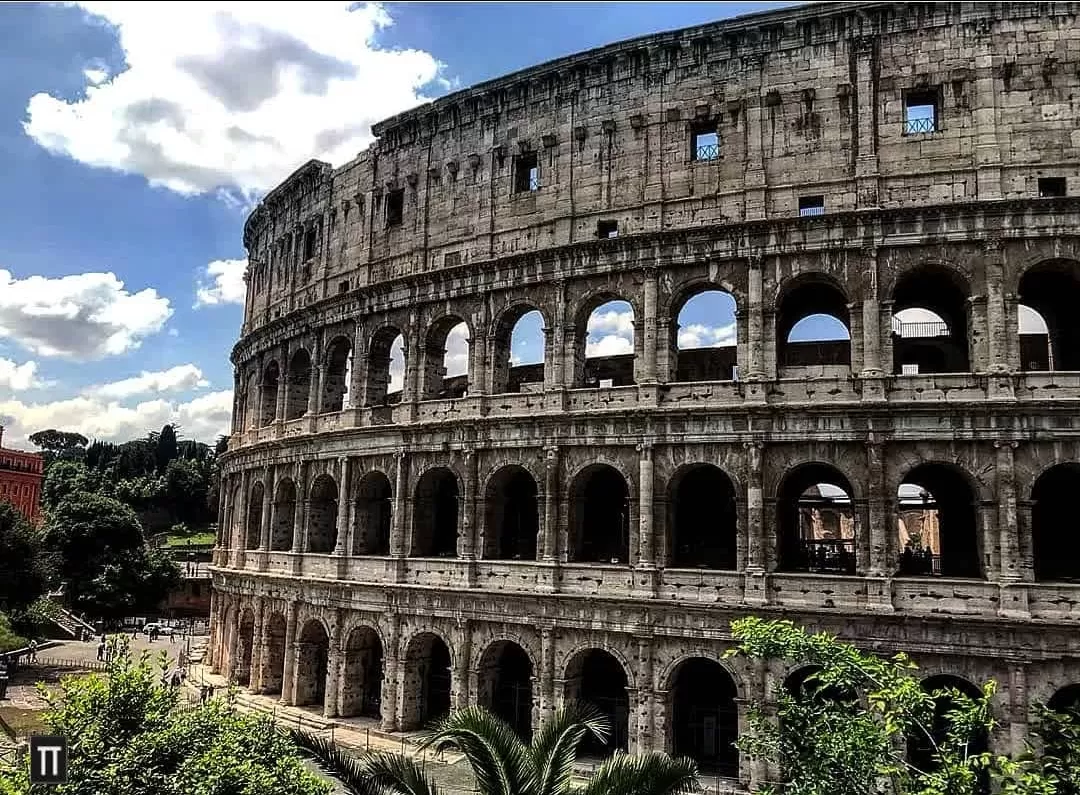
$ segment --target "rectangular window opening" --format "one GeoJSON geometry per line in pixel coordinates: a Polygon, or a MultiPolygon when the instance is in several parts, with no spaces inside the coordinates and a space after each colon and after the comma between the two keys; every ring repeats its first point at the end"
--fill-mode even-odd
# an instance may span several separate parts
{"type": "Polygon", "coordinates": [[[538,157],[536,153],[524,153],[515,158],[514,188],[516,193],[532,192],[538,190],[539,186],[538,163],[538,157]]]}
{"type": "Polygon", "coordinates": [[[338,289],[338,293],[341,294],[347,293],[349,288],[349,284],[348,280],[344,280],[339,282],[338,289]]]}
{"type": "Polygon", "coordinates": [[[618,237],[618,221],[614,220],[599,220],[597,223],[597,237],[600,239],[609,239],[618,237]]]}
{"type": "Polygon", "coordinates": [[[598,387],[602,389],[608,389],[614,387],[614,380],[609,378],[607,379],[599,379],[598,383],[598,387]]]}
{"type": "Polygon", "coordinates": [[[719,140],[715,122],[701,123],[693,128],[691,139],[691,160],[696,161],[710,161],[719,159],[719,140]]]}
{"type": "Polygon", "coordinates": [[[919,366],[916,362],[912,364],[902,364],[901,369],[902,375],[919,375],[919,366]]]}
{"type": "Polygon", "coordinates": [[[388,192],[386,196],[385,213],[387,227],[401,225],[403,221],[404,189],[399,189],[388,192]]]}
{"type": "Polygon", "coordinates": [[[1067,194],[1066,179],[1063,177],[1044,177],[1038,179],[1038,193],[1040,198],[1048,198],[1065,197],[1067,194]]]}
{"type": "Polygon", "coordinates": [[[808,196],[799,198],[799,215],[804,217],[821,215],[825,213],[824,196],[817,196],[808,196]]]}
{"type": "Polygon", "coordinates": [[[911,135],[936,132],[939,128],[940,100],[938,92],[934,90],[920,90],[906,93],[904,99],[904,135],[911,135]]]}

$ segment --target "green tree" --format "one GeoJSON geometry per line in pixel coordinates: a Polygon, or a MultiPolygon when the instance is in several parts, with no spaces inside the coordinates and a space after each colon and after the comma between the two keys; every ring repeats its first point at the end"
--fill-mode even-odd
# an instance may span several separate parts
{"type": "Polygon", "coordinates": [[[155,666],[147,652],[134,662],[128,656],[124,642],[104,673],[63,679],[58,694],[41,689],[49,704],[44,719],[50,730],[71,739],[67,782],[54,788],[29,785],[24,768],[0,767],[0,793],[7,795],[255,795],[327,795],[330,787],[304,768],[291,743],[275,730],[268,716],[239,715],[230,700],[219,698],[195,709],[181,703],[179,690],[160,683],[168,662],[163,651],[155,666]]]}
{"type": "Polygon", "coordinates": [[[8,617],[0,612],[0,653],[22,648],[27,644],[27,640],[16,633],[12,626],[8,617]]]}
{"type": "Polygon", "coordinates": [[[207,509],[207,499],[209,488],[209,482],[206,474],[197,462],[177,459],[170,462],[165,471],[165,494],[170,512],[178,521],[196,523],[205,518],[207,509]]]}
{"type": "Polygon", "coordinates": [[[77,492],[67,496],[50,512],[44,535],[45,546],[56,551],[58,574],[65,584],[67,602],[73,608],[98,617],[120,617],[138,609],[154,608],[179,580],[180,574],[175,564],[158,551],[148,549],[136,515],[129,506],[115,499],[83,492],[77,492]]]}
{"type": "MultiPolygon", "coordinates": [[[[591,707],[575,706],[558,711],[537,733],[530,744],[524,743],[506,722],[481,707],[471,706],[448,715],[428,736],[420,747],[457,748],[465,757],[475,777],[479,795],[677,795],[698,790],[696,764],[690,760],[656,752],[637,755],[619,753],[603,762],[586,785],[579,787],[572,782],[574,764],[580,744],[590,734],[604,741],[611,730],[606,717],[591,707]]],[[[391,752],[376,752],[357,757],[342,751],[327,740],[300,730],[290,732],[295,742],[313,756],[322,768],[339,780],[351,795],[437,795],[437,787],[420,765],[408,756],[391,752]]]]}
{"type": "Polygon", "coordinates": [[[80,461],[57,460],[46,469],[42,489],[42,504],[47,511],[52,509],[69,495],[82,492],[89,493],[97,493],[103,490],[102,480],[98,471],[89,468],[80,461]]]}
{"type": "Polygon", "coordinates": [[[0,612],[12,613],[21,612],[47,591],[50,573],[50,558],[42,542],[42,534],[34,527],[8,502],[0,500],[0,612]]]}
{"type": "Polygon", "coordinates": [[[155,453],[156,465],[156,470],[160,473],[164,472],[167,466],[178,457],[178,446],[176,430],[174,426],[170,424],[166,424],[158,435],[155,453]]]}
{"type": "Polygon", "coordinates": [[[45,465],[47,466],[55,460],[81,460],[84,455],[88,441],[86,437],[78,433],[61,431],[54,429],[48,429],[33,433],[28,438],[30,442],[42,450],[45,465]]]}

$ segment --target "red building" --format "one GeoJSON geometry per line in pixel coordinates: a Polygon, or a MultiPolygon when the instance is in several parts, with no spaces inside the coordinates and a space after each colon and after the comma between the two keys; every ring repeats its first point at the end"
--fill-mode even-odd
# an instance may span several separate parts
{"type": "Polygon", "coordinates": [[[43,459],[40,454],[9,449],[2,447],[3,426],[0,426],[0,499],[8,502],[15,506],[27,519],[36,524],[40,517],[40,499],[43,476],[43,459]]]}

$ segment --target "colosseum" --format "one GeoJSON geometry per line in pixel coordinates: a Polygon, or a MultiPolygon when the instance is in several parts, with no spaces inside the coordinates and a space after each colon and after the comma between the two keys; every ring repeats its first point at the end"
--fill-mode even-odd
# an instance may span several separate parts
{"type": "Polygon", "coordinates": [[[340,168],[313,159],[268,194],[246,221],[247,293],[241,337],[233,350],[235,401],[215,559],[211,665],[254,692],[387,732],[408,733],[460,704],[487,704],[526,734],[567,700],[591,700],[614,718],[611,742],[590,751],[663,749],[692,756],[724,788],[742,790],[778,773],[731,748],[749,707],[796,683],[806,668],[726,660],[732,619],[750,614],[788,618],[882,652],[908,651],[930,684],[999,682],[993,750],[1019,751],[1036,703],[1075,703],[1080,693],[1080,540],[1075,523],[1080,468],[1080,197],[1080,3],[815,3],[607,45],[461,90],[374,125],[374,144],[340,168]],[[527,326],[538,354],[524,361],[516,341],[527,326]],[[706,297],[719,317],[687,316],[706,297]]]}

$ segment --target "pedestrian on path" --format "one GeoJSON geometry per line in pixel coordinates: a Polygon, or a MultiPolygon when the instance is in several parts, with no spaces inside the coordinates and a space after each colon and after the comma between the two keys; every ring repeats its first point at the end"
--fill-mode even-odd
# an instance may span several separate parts
{"type": "Polygon", "coordinates": [[[97,650],[97,658],[100,662],[105,660],[106,646],[104,639],[103,638],[99,643],[97,650]]]}
{"type": "Polygon", "coordinates": [[[37,648],[38,646],[36,640],[31,639],[28,646],[29,652],[29,662],[33,663],[37,661],[37,648]]]}

